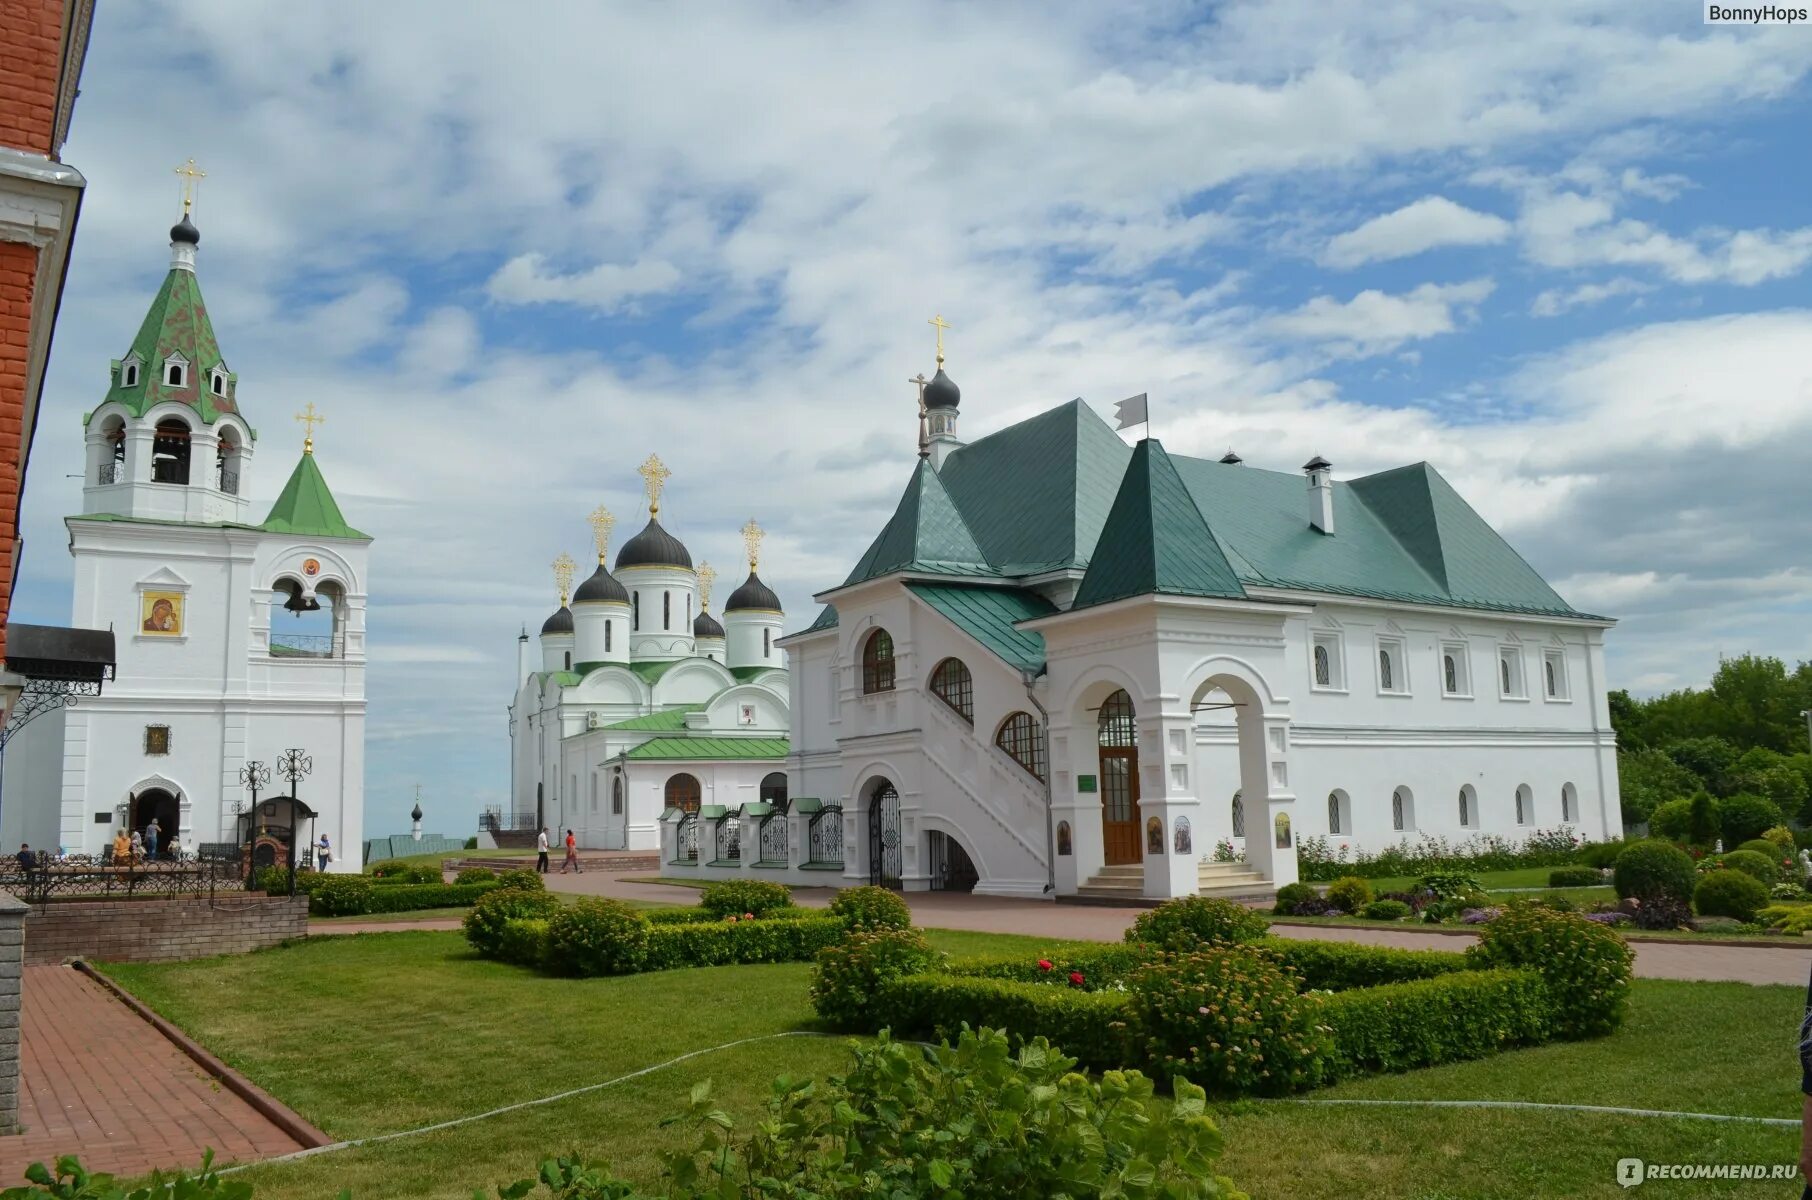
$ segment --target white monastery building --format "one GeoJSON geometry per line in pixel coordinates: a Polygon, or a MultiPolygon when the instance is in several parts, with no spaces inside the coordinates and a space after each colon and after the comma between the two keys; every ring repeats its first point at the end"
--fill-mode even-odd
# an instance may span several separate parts
{"type": "Polygon", "coordinates": [[[893,515],[808,629],[782,640],[790,657],[790,793],[841,822],[841,869],[816,878],[1036,897],[1264,891],[1295,880],[1301,838],[1373,850],[1427,833],[1455,841],[1490,833],[1521,842],[1536,830],[1564,827],[1589,840],[1620,834],[1618,790],[1601,643],[1611,620],[1575,611],[1425,462],[1341,482],[1318,456],[1296,475],[1168,453],[1155,438],[1129,446],[1079,399],[966,444],[956,434],[960,391],[944,372],[941,340],[935,378],[920,382],[920,451],[893,515]],[[1244,854],[1244,863],[1209,862],[1222,841],[1244,854]]]}
{"type": "Polygon", "coordinates": [[[87,449],[82,513],[65,518],[74,565],[72,624],[116,631],[117,674],[101,696],[45,713],[19,729],[5,753],[0,843],[102,855],[121,828],[140,833],[157,821],[161,853],[263,838],[265,846],[329,836],[338,869],[358,871],[363,819],[366,634],[369,538],[346,523],[313,455],[313,404],[300,458],[262,524],[253,522],[247,497],[258,437],[239,400],[238,381],[218,346],[195,273],[199,235],[186,210],[173,230],[169,271],[126,355],[111,364],[108,393],[84,419],[87,449]],[[274,768],[288,750],[301,750],[313,767],[293,790],[313,821],[290,821],[290,786],[274,768]],[[241,775],[259,762],[266,769],[260,806],[241,821],[250,799],[241,775]]]}
{"type": "Polygon", "coordinates": [[[713,568],[694,564],[687,548],[660,524],[660,495],[669,471],[652,455],[641,467],[650,508],[647,525],[619,549],[613,570],[606,565],[613,518],[601,507],[591,515],[597,551],[597,569],[568,596],[574,565],[566,554],[554,562],[561,606],[541,625],[538,656],[531,650],[526,630],[520,635],[517,688],[509,710],[513,829],[550,828],[557,842],[570,827],[584,848],[653,852],[661,846],[662,814],[668,810],[714,821],[748,806],[757,814],[786,809],[787,685],[780,640],[784,616],[779,599],[757,575],[762,531],[751,520],[743,529],[750,574],[728,599],[721,622],[709,612],[713,568]]]}

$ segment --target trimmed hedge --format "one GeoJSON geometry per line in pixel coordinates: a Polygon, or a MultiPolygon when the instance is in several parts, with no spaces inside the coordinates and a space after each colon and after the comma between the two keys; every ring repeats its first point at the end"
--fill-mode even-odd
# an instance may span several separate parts
{"type": "Polygon", "coordinates": [[[1550,872],[1548,883],[1549,888],[1564,888],[1597,886],[1602,885],[1604,881],[1601,871],[1590,867],[1562,867],[1550,872]]]}
{"type": "Polygon", "coordinates": [[[757,918],[770,915],[773,911],[792,907],[791,888],[781,884],[758,880],[721,880],[709,884],[701,890],[699,907],[720,917],[749,915],[757,918]]]}
{"type": "Polygon", "coordinates": [[[959,976],[1002,979],[1034,984],[1058,981],[1068,985],[1072,972],[1083,975],[1082,990],[1097,990],[1102,985],[1123,979],[1138,967],[1152,960],[1158,952],[1143,944],[1104,944],[1082,950],[1033,954],[1009,953],[971,956],[950,960],[943,973],[959,976]]]}
{"type": "Polygon", "coordinates": [[[1298,904],[1306,901],[1317,902],[1321,900],[1320,892],[1311,884],[1304,882],[1294,882],[1277,889],[1272,911],[1274,915],[1295,915],[1298,904]]]}
{"type": "Polygon", "coordinates": [[[851,930],[874,929],[907,929],[911,927],[911,912],[905,901],[891,890],[873,885],[864,885],[839,891],[829,905],[829,911],[844,921],[851,930]]]}
{"type": "Polygon", "coordinates": [[[1744,923],[1754,922],[1758,913],[1769,905],[1771,900],[1768,889],[1762,882],[1741,870],[1727,868],[1712,871],[1701,878],[1694,896],[1694,907],[1701,916],[1729,917],[1744,923]]]}
{"type": "Polygon", "coordinates": [[[1257,942],[1267,937],[1269,925],[1260,914],[1226,899],[1190,895],[1168,900],[1139,914],[1123,937],[1127,943],[1142,943],[1178,951],[1191,951],[1207,945],[1257,942]]]}
{"type": "Polygon", "coordinates": [[[368,912],[372,896],[376,890],[369,878],[361,875],[329,875],[314,882],[309,892],[309,907],[311,915],[324,916],[355,915],[368,912]]]}
{"type": "Polygon", "coordinates": [[[810,985],[810,999],[818,1015],[841,1030],[873,1033],[891,1024],[882,1014],[890,1012],[881,999],[883,986],[891,980],[927,972],[939,957],[916,929],[871,929],[854,931],[818,953],[810,985]]]}
{"type": "Polygon", "coordinates": [[[1418,980],[1472,970],[1461,952],[1398,949],[1354,943],[1270,938],[1264,944],[1265,949],[1301,977],[1303,988],[1338,992],[1418,980]]]}
{"type": "MultiPolygon", "coordinates": [[[[645,910],[641,914],[652,924],[660,925],[675,924],[718,923],[727,922],[728,918],[701,907],[692,907],[645,910]]],[[[792,920],[825,917],[825,910],[792,907],[772,910],[761,920],[792,920]]]]}
{"type": "Polygon", "coordinates": [[[468,906],[497,888],[496,882],[457,884],[406,884],[372,889],[368,907],[364,911],[368,913],[392,913],[435,908],[468,906]]]}
{"type": "Polygon", "coordinates": [[[580,976],[631,974],[645,969],[651,928],[636,909],[620,901],[607,899],[586,899],[555,910],[548,919],[546,966],[557,973],[580,976]]]}
{"type": "Polygon", "coordinates": [[[1120,991],[1092,992],[1062,984],[1021,982],[1013,979],[928,972],[881,981],[876,1009],[884,1014],[896,1034],[905,1033],[938,1038],[956,1036],[965,1024],[974,1028],[1005,1027],[1010,1033],[1043,1036],[1091,1070],[1111,1070],[1127,1066],[1134,1052],[1128,1037],[1129,995],[1120,991]]]}
{"type": "Polygon", "coordinates": [[[1360,910],[1359,916],[1367,920],[1390,921],[1399,921],[1412,915],[1414,911],[1409,903],[1393,898],[1384,898],[1369,903],[1360,910]]]}
{"type": "Polygon", "coordinates": [[[810,961],[818,952],[839,942],[847,931],[842,922],[829,916],[800,919],[764,919],[729,922],[682,924],[651,928],[647,941],[646,970],[735,964],[810,961]]]}
{"type": "Polygon", "coordinates": [[[540,968],[545,965],[549,950],[549,921],[539,918],[506,920],[497,941],[496,957],[503,962],[521,966],[540,968]]]}
{"type": "Polygon", "coordinates": [[[1444,1063],[1484,1057],[1509,1048],[1541,1042],[1549,1032],[1548,993],[1542,979],[1532,971],[1517,969],[1468,970],[1400,983],[1354,988],[1324,998],[1320,1018],[1333,1032],[1332,1048],[1323,1061],[1324,1081],[1368,1073],[1397,1072],[1444,1063]]]}
{"type": "Polygon", "coordinates": [[[556,896],[545,892],[498,887],[480,898],[465,916],[462,923],[465,938],[475,951],[484,957],[497,957],[507,924],[513,920],[550,918],[561,905],[556,896]]]}
{"type": "Polygon", "coordinates": [[[1260,947],[1219,945],[1188,953],[1167,954],[1135,971],[1129,978],[1129,1036],[1156,1077],[1173,1079],[1181,1075],[1215,1095],[1281,1095],[1315,1084],[1330,1040],[1315,999],[1302,993],[1296,973],[1260,947]]]}
{"type": "Polygon", "coordinates": [[[1690,899],[1696,883],[1696,872],[1691,858],[1676,846],[1662,841],[1648,840],[1629,844],[1619,855],[1614,865],[1614,885],[1620,899],[1636,898],[1645,903],[1659,898],[1686,902],[1690,899]]]}
{"type": "Polygon", "coordinates": [[[1525,901],[1512,902],[1498,917],[1480,927],[1480,941],[1465,952],[1466,961],[1479,968],[1503,967],[1526,968],[1540,973],[1549,991],[1551,1033],[1561,1039],[1576,1039],[1612,1033],[1622,1024],[1632,986],[1633,956],[1629,947],[1614,930],[1576,914],[1561,912],[1525,901]]]}
{"type": "Polygon", "coordinates": [[[1325,894],[1325,900],[1344,913],[1351,914],[1368,904],[1375,898],[1370,883],[1363,878],[1356,876],[1345,876],[1331,883],[1325,894]]]}
{"type": "Polygon", "coordinates": [[[1739,871],[1757,880],[1767,888],[1781,881],[1775,855],[1766,855],[1750,850],[1739,849],[1725,854],[1719,860],[1724,868],[1739,871]]]}

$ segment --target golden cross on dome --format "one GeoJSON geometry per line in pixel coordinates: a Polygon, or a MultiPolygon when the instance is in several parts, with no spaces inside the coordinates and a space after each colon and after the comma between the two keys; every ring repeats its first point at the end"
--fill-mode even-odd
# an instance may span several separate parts
{"type": "Polygon", "coordinates": [[[940,368],[944,362],[944,354],[943,335],[945,331],[952,327],[938,314],[927,323],[936,327],[936,363],[940,368]]]}
{"type": "Polygon", "coordinates": [[[561,607],[567,607],[570,594],[572,581],[576,570],[576,563],[569,554],[562,552],[551,563],[559,594],[561,607]]]}
{"type": "Polygon", "coordinates": [[[671,476],[672,472],[664,466],[658,456],[651,453],[647,460],[636,470],[643,477],[649,504],[650,517],[658,516],[660,496],[666,480],[671,476]]]}
{"type": "Polygon", "coordinates": [[[907,382],[915,384],[917,388],[919,405],[921,412],[925,412],[924,392],[928,381],[921,371],[914,377],[910,378],[907,382]]]}
{"type": "Polygon", "coordinates": [[[758,565],[759,551],[765,533],[752,518],[740,531],[744,540],[751,573],[755,572],[758,565]]]}
{"type": "Polygon", "coordinates": [[[310,401],[303,412],[295,415],[295,419],[305,425],[305,433],[304,454],[312,454],[313,445],[312,438],[314,427],[325,422],[325,417],[318,414],[312,401],[310,401]]]}
{"type": "Polygon", "coordinates": [[[616,518],[601,504],[586,518],[592,527],[599,564],[604,565],[606,561],[610,537],[616,518]]]}
{"type": "Polygon", "coordinates": [[[701,562],[696,572],[699,582],[701,597],[701,611],[708,611],[712,587],[717,575],[716,570],[710,566],[708,562],[701,562]]]}
{"type": "Polygon", "coordinates": [[[199,180],[206,177],[206,173],[197,167],[195,158],[190,157],[186,163],[174,169],[174,173],[182,178],[182,193],[183,211],[185,215],[191,211],[194,199],[196,186],[199,180]]]}

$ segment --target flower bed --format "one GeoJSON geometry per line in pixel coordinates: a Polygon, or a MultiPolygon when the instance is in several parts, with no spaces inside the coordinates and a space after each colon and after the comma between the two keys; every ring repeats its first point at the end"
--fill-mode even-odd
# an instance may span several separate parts
{"type": "Polygon", "coordinates": [[[1426,834],[1372,851],[1343,842],[1337,845],[1324,836],[1304,836],[1298,843],[1298,869],[1301,880],[1326,882],[1349,876],[1368,878],[1420,875],[1436,871],[1488,871],[1532,867],[1572,865],[1591,851],[1573,832],[1564,829],[1536,829],[1522,843],[1496,834],[1475,835],[1456,841],[1426,834]]]}

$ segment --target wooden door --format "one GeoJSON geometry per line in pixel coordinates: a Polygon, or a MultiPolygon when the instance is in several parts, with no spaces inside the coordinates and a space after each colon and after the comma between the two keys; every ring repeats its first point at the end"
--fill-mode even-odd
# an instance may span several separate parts
{"type": "Polygon", "coordinates": [[[1137,748],[1133,747],[1102,747],[1099,752],[1100,777],[1105,863],[1109,865],[1138,863],[1142,861],[1142,844],[1140,830],[1137,748]]]}

